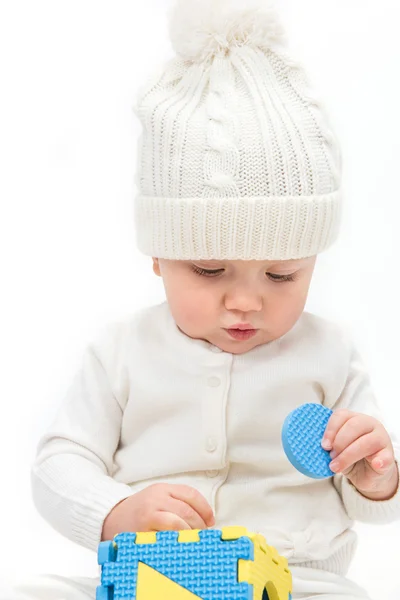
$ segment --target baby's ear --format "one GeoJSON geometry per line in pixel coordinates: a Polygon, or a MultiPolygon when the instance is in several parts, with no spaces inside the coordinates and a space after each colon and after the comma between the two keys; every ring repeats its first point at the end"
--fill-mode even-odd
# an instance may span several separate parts
{"type": "Polygon", "coordinates": [[[161,276],[161,275],[158,258],[154,257],[152,257],[153,261],[153,270],[156,275],[161,276]]]}

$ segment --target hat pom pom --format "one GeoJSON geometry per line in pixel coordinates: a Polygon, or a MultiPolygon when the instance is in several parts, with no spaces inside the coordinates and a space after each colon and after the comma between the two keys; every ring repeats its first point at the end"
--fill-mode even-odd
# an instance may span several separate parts
{"type": "Polygon", "coordinates": [[[277,44],[285,44],[284,31],[269,0],[177,0],[175,6],[170,15],[170,36],[174,50],[185,60],[193,62],[200,62],[208,60],[214,56],[227,53],[231,48],[246,45],[259,48],[265,50],[277,44]]]}

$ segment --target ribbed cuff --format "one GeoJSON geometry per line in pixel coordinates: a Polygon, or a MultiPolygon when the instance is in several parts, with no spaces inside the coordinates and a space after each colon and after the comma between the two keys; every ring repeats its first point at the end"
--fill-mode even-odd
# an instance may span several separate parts
{"type": "Polygon", "coordinates": [[[343,477],[341,490],[342,498],[348,514],[350,518],[356,520],[368,523],[386,524],[400,518],[400,484],[393,498],[386,500],[372,500],[362,495],[345,476],[343,477]]]}
{"type": "Polygon", "coordinates": [[[34,464],[31,474],[33,499],[38,512],[58,531],[73,541],[89,549],[96,551],[101,535],[104,520],[114,506],[137,491],[129,485],[118,482],[104,473],[95,465],[86,459],[76,455],[59,454],[51,457],[39,463],[34,464]]]}
{"type": "Polygon", "coordinates": [[[103,524],[104,520],[113,508],[120,502],[133,494],[133,490],[127,485],[116,482],[111,477],[105,477],[102,481],[98,481],[87,490],[78,503],[74,505],[71,516],[71,524],[73,532],[73,536],[76,542],[92,550],[97,551],[98,544],[100,543],[103,524]]]}
{"type": "Polygon", "coordinates": [[[341,214],[341,190],[317,196],[269,197],[178,198],[153,197],[138,195],[135,200],[135,221],[137,246],[142,253],[160,258],[184,260],[205,259],[231,260],[238,259],[279,260],[296,259],[315,255],[329,247],[335,240],[338,234],[341,214]]]}

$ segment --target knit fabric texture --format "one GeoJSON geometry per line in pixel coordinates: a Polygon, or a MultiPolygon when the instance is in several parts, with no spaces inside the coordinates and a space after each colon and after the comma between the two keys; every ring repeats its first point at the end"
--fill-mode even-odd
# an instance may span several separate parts
{"type": "MultiPolygon", "coordinates": [[[[232,13],[229,32],[211,31],[214,39],[224,39],[216,49],[198,57],[178,55],[168,62],[140,93],[134,109],[142,124],[136,180],[139,191],[135,199],[135,223],[137,246],[144,254],[168,259],[271,260],[295,259],[314,255],[328,248],[338,236],[341,209],[341,161],[340,150],[323,107],[312,92],[304,68],[289,56],[282,41],[273,37],[265,43],[253,42],[251,33],[260,12],[246,12],[248,35],[243,34],[243,13],[232,13]]],[[[207,9],[220,17],[232,8],[228,0],[201,1],[202,28],[207,32],[210,20],[207,9]]],[[[174,47],[179,48],[180,34],[175,32],[174,47]]],[[[171,32],[177,29],[172,16],[171,32]]],[[[198,8],[199,2],[184,0],[198,8]]],[[[194,33],[188,21],[188,36],[194,33]]]]}

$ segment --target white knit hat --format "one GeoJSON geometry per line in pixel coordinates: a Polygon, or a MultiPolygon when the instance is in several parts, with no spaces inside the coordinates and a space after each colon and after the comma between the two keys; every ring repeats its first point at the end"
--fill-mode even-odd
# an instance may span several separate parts
{"type": "Polygon", "coordinates": [[[171,17],[170,27],[172,43],[178,55],[163,66],[162,70],[140,93],[135,109],[143,125],[139,146],[139,163],[136,177],[139,193],[135,199],[135,224],[138,249],[147,255],[162,258],[192,260],[210,259],[229,260],[237,259],[282,260],[311,256],[326,249],[337,237],[340,218],[340,150],[320,104],[312,95],[302,66],[287,56],[282,29],[269,3],[240,0],[178,0],[171,17]]]}

